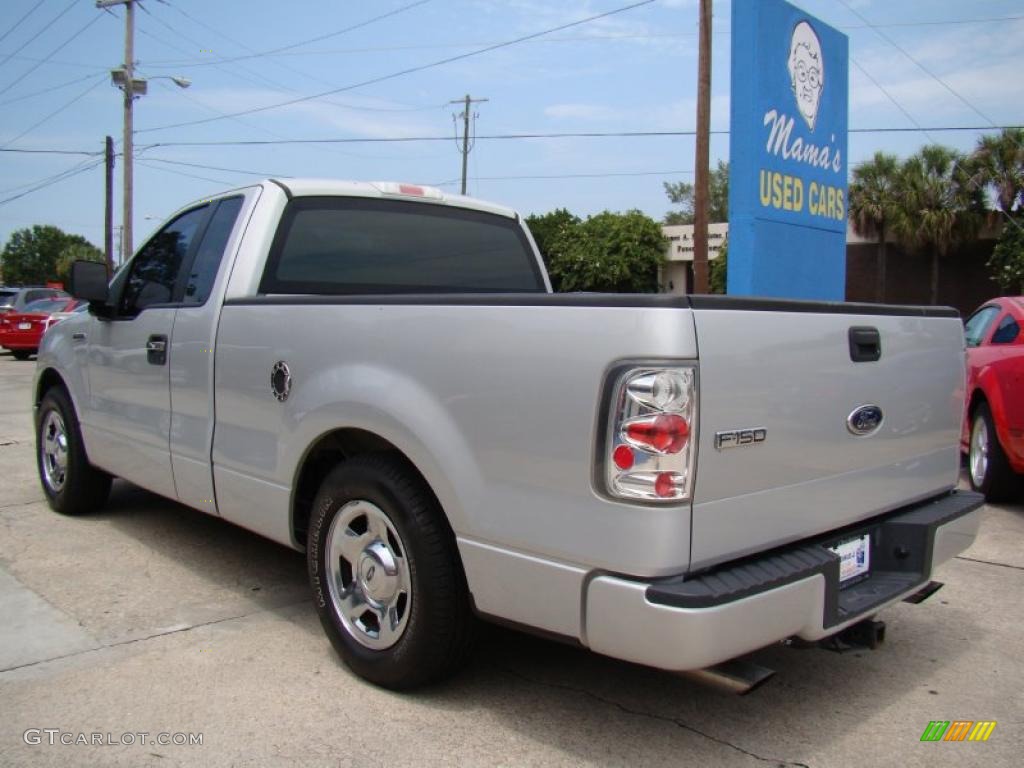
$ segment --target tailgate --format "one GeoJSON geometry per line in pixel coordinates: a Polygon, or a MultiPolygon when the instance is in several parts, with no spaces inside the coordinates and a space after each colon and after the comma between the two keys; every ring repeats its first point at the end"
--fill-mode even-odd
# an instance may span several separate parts
{"type": "Polygon", "coordinates": [[[953,310],[830,304],[708,301],[707,308],[693,307],[699,352],[700,425],[691,537],[691,568],[699,568],[839,528],[952,488],[958,480],[964,370],[964,345],[961,321],[953,310]],[[868,346],[875,330],[880,344],[878,359],[855,362],[850,329],[868,346]],[[876,406],[882,414],[882,425],[869,434],[856,434],[849,422],[856,411],[867,417],[858,426],[871,427],[864,406],[876,406]]]}

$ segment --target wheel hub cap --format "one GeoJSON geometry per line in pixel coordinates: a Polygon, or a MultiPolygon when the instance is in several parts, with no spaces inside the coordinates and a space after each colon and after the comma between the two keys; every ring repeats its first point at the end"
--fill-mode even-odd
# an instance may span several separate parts
{"type": "Polygon", "coordinates": [[[400,586],[398,568],[393,554],[387,545],[380,541],[373,541],[363,552],[360,559],[359,572],[359,587],[369,600],[381,604],[386,604],[394,597],[400,586]]]}
{"type": "Polygon", "coordinates": [[[346,632],[362,646],[375,650],[383,650],[399,642],[408,620],[412,600],[411,579],[403,543],[390,519],[377,505],[365,500],[347,502],[338,512],[329,528],[325,550],[328,584],[332,607],[346,632]]]}
{"type": "Polygon", "coordinates": [[[49,411],[45,417],[41,431],[39,448],[44,481],[51,492],[58,493],[62,490],[66,482],[68,455],[68,443],[65,425],[58,411],[49,411]]]}
{"type": "Polygon", "coordinates": [[[989,462],[988,455],[989,446],[987,425],[982,418],[978,418],[974,423],[970,445],[969,461],[972,480],[976,488],[981,486],[985,479],[989,462]]]}

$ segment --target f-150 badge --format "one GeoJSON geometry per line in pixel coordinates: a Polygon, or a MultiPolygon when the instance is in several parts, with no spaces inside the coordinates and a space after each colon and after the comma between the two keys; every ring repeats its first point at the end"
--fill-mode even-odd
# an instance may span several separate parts
{"type": "Polygon", "coordinates": [[[767,439],[767,430],[764,428],[746,428],[736,430],[720,431],[715,433],[714,444],[715,449],[720,451],[729,448],[754,445],[762,443],[767,439]]]}

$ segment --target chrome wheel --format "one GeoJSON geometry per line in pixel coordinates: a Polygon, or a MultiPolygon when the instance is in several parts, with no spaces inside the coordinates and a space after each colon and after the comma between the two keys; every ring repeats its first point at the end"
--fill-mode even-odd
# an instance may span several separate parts
{"type": "Polygon", "coordinates": [[[361,645],[372,650],[383,650],[395,645],[401,637],[409,618],[412,598],[411,581],[404,545],[390,520],[378,506],[366,500],[353,500],[339,509],[329,529],[326,544],[328,587],[333,607],[347,633],[361,645]]]}
{"type": "Polygon", "coordinates": [[[40,446],[41,460],[44,480],[49,490],[56,494],[61,492],[65,484],[67,476],[68,448],[68,439],[64,422],[60,414],[55,410],[50,410],[46,415],[42,426],[40,446]]]}
{"type": "Polygon", "coordinates": [[[969,450],[969,465],[972,481],[975,487],[981,487],[984,483],[989,467],[989,436],[987,424],[984,418],[979,414],[975,418],[972,428],[969,450]]]}

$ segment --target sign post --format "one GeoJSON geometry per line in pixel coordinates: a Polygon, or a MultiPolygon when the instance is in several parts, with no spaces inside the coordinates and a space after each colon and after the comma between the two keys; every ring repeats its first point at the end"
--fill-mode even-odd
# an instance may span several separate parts
{"type": "Polygon", "coordinates": [[[847,200],[848,37],[783,0],[733,0],[732,21],[728,294],[842,301],[845,296],[847,200]]]}

